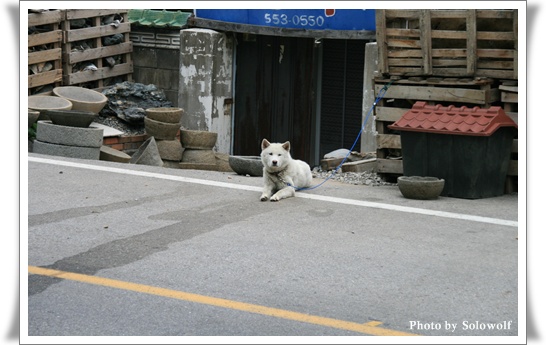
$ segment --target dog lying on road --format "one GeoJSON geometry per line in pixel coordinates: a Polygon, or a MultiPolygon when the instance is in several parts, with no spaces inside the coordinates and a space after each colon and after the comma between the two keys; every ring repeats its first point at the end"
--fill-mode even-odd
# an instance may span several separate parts
{"type": "Polygon", "coordinates": [[[261,145],[262,150],[261,155],[261,159],[264,166],[263,170],[264,186],[260,201],[278,201],[282,199],[295,196],[295,190],[308,187],[312,184],[312,175],[310,167],[306,162],[292,158],[290,154],[290,142],[280,143],[271,143],[264,138],[261,145]]]}

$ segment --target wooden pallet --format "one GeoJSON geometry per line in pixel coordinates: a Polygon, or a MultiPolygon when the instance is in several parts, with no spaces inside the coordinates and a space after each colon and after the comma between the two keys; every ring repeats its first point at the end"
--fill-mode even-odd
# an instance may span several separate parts
{"type": "Polygon", "coordinates": [[[386,75],[415,76],[475,77],[486,77],[502,79],[518,79],[518,10],[483,10],[469,9],[467,10],[376,10],[376,34],[379,51],[379,71],[386,75]]]}
{"type": "Polygon", "coordinates": [[[29,29],[28,40],[28,65],[29,69],[28,84],[28,95],[49,92],[53,88],[61,85],[62,79],[62,39],[63,35],[60,26],[65,12],[61,10],[51,10],[40,13],[28,13],[28,25],[29,29]]]}
{"type": "Polygon", "coordinates": [[[133,66],[131,55],[133,47],[129,38],[130,30],[130,24],[128,20],[128,10],[112,9],[105,10],[66,10],[66,16],[63,25],[65,36],[63,48],[63,85],[76,85],[91,88],[102,88],[119,82],[132,80],[133,66]],[[104,38],[115,34],[123,34],[123,41],[118,44],[106,46],[101,42],[104,38]],[[122,17],[121,23],[117,26],[102,23],[105,17],[118,14],[122,17]],[[72,21],[86,19],[91,26],[77,29],[72,28],[72,21]],[[90,63],[95,66],[97,70],[84,70],[79,67],[90,63]],[[115,65],[111,66],[106,62],[105,58],[117,58],[115,65]],[[85,43],[87,48],[80,49],[85,43]]]}

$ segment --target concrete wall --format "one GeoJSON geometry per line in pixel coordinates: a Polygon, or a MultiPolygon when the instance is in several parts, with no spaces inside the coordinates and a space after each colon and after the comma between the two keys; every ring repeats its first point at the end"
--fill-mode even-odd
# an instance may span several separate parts
{"type": "Polygon", "coordinates": [[[232,102],[233,58],[234,40],[223,33],[207,29],[192,28],[180,31],[180,56],[178,105],[186,110],[182,120],[182,127],[193,130],[204,130],[218,133],[218,139],[215,148],[217,152],[231,154],[232,126],[232,114],[231,110],[232,102]]]}
{"type": "Polygon", "coordinates": [[[378,51],[377,42],[366,43],[365,52],[363,88],[363,108],[362,121],[364,128],[361,138],[361,152],[375,152],[377,147],[377,141],[376,143],[377,133],[375,123],[374,111],[370,110],[374,105],[375,98],[374,85],[373,81],[376,74],[379,73],[378,60],[378,51]],[[367,121],[365,120],[368,115],[367,121]]]}

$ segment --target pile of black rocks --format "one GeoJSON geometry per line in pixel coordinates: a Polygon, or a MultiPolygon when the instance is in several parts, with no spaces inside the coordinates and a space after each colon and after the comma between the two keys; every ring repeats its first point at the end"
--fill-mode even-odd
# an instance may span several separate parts
{"type": "Polygon", "coordinates": [[[102,90],[102,93],[107,96],[108,100],[106,106],[102,109],[97,118],[96,122],[112,127],[129,135],[137,135],[145,133],[144,126],[144,118],[146,114],[145,110],[149,108],[166,107],[172,107],[172,102],[167,99],[163,90],[152,84],[147,85],[140,83],[126,81],[108,87],[102,90]]]}

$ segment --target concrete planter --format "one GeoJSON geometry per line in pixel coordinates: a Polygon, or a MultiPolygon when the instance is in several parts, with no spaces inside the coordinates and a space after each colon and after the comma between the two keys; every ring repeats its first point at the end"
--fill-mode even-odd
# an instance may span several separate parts
{"type": "Polygon", "coordinates": [[[39,120],[37,126],[36,139],[40,141],[52,144],[57,144],[67,146],[89,147],[96,148],[100,148],[103,143],[103,128],[90,127],[86,128],[65,126],[53,124],[51,121],[47,121],[39,120]]]}
{"type": "Polygon", "coordinates": [[[150,119],[160,122],[173,123],[180,123],[180,121],[184,111],[182,108],[170,107],[161,107],[157,108],[150,108],[146,109],[146,116],[150,119]]]}
{"type": "Polygon", "coordinates": [[[260,156],[229,156],[229,164],[233,171],[240,175],[259,176],[263,176],[263,164],[260,156]]]}
{"type": "Polygon", "coordinates": [[[182,158],[183,150],[181,143],[177,140],[156,140],[156,142],[160,156],[164,160],[180,162],[182,158]]]}
{"type": "Polygon", "coordinates": [[[441,193],[444,187],[445,180],[434,177],[412,176],[400,176],[398,179],[398,185],[400,190],[402,194],[405,198],[414,199],[424,200],[431,199],[436,199],[441,193]]]}
{"type": "Polygon", "coordinates": [[[211,150],[186,149],[185,149],[182,156],[182,162],[187,163],[194,163],[207,164],[216,165],[216,157],[213,151],[211,150]]]}
{"type": "Polygon", "coordinates": [[[187,149],[210,150],[215,146],[218,137],[218,133],[205,131],[194,130],[180,129],[180,140],[183,147],[187,149]]]}
{"type": "Polygon", "coordinates": [[[103,109],[109,99],[102,93],[86,88],[74,86],[61,86],[53,89],[53,94],[69,101],[73,104],[72,110],[85,111],[93,112],[98,114],[103,109]]]}
{"type": "Polygon", "coordinates": [[[89,127],[99,114],[87,111],[67,110],[46,110],[42,112],[48,117],[49,117],[53,124],[65,126],[78,127],[85,128],[89,127]]]}
{"type": "Polygon", "coordinates": [[[145,129],[147,134],[156,138],[160,140],[174,140],[180,128],[180,123],[170,123],[157,121],[146,117],[144,119],[145,129]]]}
{"type": "Polygon", "coordinates": [[[63,98],[58,97],[54,96],[48,96],[34,95],[28,97],[28,108],[40,112],[38,120],[51,120],[46,115],[42,114],[43,111],[48,110],[72,110],[73,105],[70,101],[63,98]]]}

